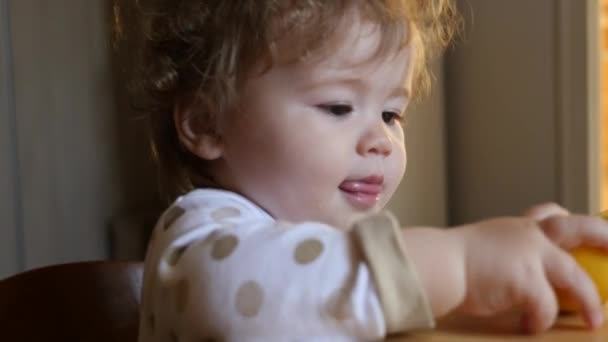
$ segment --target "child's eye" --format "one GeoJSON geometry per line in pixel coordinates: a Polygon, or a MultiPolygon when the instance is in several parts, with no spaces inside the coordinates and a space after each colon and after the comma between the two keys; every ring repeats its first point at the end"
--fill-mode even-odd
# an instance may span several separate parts
{"type": "Polygon", "coordinates": [[[389,125],[393,125],[395,122],[396,121],[400,122],[402,119],[401,115],[397,112],[386,111],[382,112],[382,118],[385,123],[389,125]]]}
{"type": "Polygon", "coordinates": [[[353,107],[351,105],[347,104],[325,104],[323,105],[319,105],[318,107],[328,113],[337,116],[343,116],[349,114],[353,111],[353,107]]]}

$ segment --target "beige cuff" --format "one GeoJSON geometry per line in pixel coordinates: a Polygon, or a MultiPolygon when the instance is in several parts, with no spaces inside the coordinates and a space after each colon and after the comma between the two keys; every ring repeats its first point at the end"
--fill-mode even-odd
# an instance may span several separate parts
{"type": "Polygon", "coordinates": [[[368,264],[375,282],[383,309],[388,333],[395,333],[409,330],[435,327],[435,321],[428,300],[419,281],[413,265],[409,262],[402,241],[401,229],[395,217],[387,211],[369,216],[355,223],[353,231],[356,240],[357,239],[368,264]]]}

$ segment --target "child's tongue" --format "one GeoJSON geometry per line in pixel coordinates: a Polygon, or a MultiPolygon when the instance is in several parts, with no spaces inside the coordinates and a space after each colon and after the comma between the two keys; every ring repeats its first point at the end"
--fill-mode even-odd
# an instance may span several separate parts
{"type": "Polygon", "coordinates": [[[376,196],[380,194],[382,190],[382,184],[376,184],[361,180],[349,180],[341,183],[339,187],[341,190],[350,193],[358,193],[370,195],[376,195],[376,196]]]}

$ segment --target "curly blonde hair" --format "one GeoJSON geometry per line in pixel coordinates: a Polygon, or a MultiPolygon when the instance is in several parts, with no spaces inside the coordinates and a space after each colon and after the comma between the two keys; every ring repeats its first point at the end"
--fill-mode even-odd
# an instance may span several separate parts
{"type": "Polygon", "coordinates": [[[171,195],[177,195],[198,186],[208,185],[209,175],[205,175],[205,162],[196,157],[180,145],[173,121],[174,106],[181,101],[195,101],[200,107],[209,132],[216,132],[217,118],[237,104],[239,92],[249,73],[262,61],[272,63],[293,61],[323,50],[324,45],[332,38],[350,9],[355,9],[362,18],[378,25],[382,37],[377,53],[381,54],[388,50],[402,47],[410,43],[416,46],[413,90],[417,98],[429,89],[430,79],[427,67],[429,57],[447,45],[459,27],[460,20],[452,0],[135,0],[130,12],[124,10],[124,0],[115,0],[115,32],[119,41],[124,40],[124,22],[132,21],[131,29],[138,34],[138,41],[123,46],[135,47],[137,69],[134,74],[132,88],[134,95],[149,124],[152,150],[168,190],[171,195]],[[280,49],[283,38],[289,41],[289,49],[280,49]]]}

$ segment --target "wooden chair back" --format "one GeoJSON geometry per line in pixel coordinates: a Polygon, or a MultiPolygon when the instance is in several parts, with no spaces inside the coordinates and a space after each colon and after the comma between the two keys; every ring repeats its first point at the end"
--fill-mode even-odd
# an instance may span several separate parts
{"type": "Polygon", "coordinates": [[[91,342],[136,342],[139,322],[139,306],[143,268],[141,262],[93,261],[56,265],[27,271],[0,281],[0,341],[91,342]]]}

